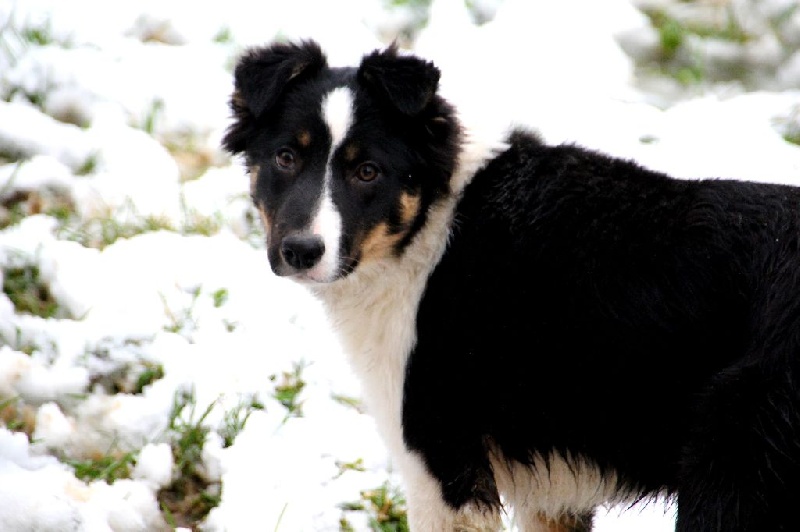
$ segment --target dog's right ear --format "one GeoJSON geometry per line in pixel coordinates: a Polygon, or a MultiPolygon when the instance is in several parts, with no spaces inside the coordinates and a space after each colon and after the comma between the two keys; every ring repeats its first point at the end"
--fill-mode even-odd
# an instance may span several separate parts
{"type": "Polygon", "coordinates": [[[278,43],[268,47],[251,49],[239,60],[234,73],[236,90],[251,112],[257,117],[270,108],[277,100],[289,82],[297,78],[314,74],[326,65],[326,60],[318,44],[312,41],[305,41],[298,44],[290,43],[278,43]]]}
{"type": "Polygon", "coordinates": [[[235,68],[234,74],[235,88],[229,104],[234,113],[234,122],[229,128],[223,141],[224,148],[231,153],[239,153],[245,150],[245,141],[258,118],[273,107],[290,82],[313,75],[325,67],[327,63],[325,57],[317,43],[312,41],[304,41],[300,43],[277,43],[267,47],[259,47],[248,50],[240,59],[235,68]]]}

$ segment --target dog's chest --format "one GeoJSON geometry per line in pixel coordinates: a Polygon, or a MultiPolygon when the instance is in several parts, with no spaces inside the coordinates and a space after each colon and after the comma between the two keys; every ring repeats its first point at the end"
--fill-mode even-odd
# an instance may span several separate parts
{"type": "Polygon", "coordinates": [[[351,366],[362,384],[364,400],[386,442],[395,452],[402,451],[401,417],[404,380],[407,360],[416,340],[416,329],[415,322],[418,303],[424,288],[425,278],[408,277],[390,269],[385,271],[374,270],[362,272],[357,279],[350,279],[333,289],[329,288],[319,293],[333,327],[340,339],[351,366]]]}
{"type": "Polygon", "coordinates": [[[393,451],[403,451],[401,427],[403,388],[408,357],[416,342],[416,323],[418,306],[431,272],[442,257],[446,246],[455,199],[451,198],[430,211],[427,223],[401,257],[389,259],[373,264],[363,264],[351,275],[338,282],[318,287],[314,292],[322,301],[332,325],[339,337],[352,367],[362,383],[364,398],[380,429],[393,451]]]}

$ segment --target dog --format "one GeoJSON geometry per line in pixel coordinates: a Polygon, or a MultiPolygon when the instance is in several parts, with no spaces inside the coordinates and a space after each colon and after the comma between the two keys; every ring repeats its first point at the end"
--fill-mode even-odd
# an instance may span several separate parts
{"type": "Polygon", "coordinates": [[[302,41],[251,48],[238,60],[231,99],[232,121],[222,142],[228,153],[241,155],[251,179],[251,196],[263,222],[272,272],[306,285],[322,302],[362,384],[365,401],[406,485],[409,527],[414,531],[498,530],[507,507],[525,532],[589,531],[596,506],[663,495],[677,501],[677,531],[800,531],[800,419],[797,381],[800,363],[800,188],[729,180],[682,180],[572,144],[548,145],[530,131],[516,128],[494,144],[462,125],[457,109],[439,94],[440,72],[433,63],[390,46],[365,55],[357,67],[331,67],[316,42],[302,41]]]}

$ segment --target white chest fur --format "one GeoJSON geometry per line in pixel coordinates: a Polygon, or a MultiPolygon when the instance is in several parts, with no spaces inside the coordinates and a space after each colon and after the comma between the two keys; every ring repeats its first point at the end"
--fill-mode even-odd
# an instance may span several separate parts
{"type": "Polygon", "coordinates": [[[365,401],[392,453],[403,452],[401,424],[403,384],[407,360],[416,340],[416,315],[418,305],[430,273],[441,257],[446,245],[455,200],[449,197],[431,209],[427,225],[400,258],[392,258],[362,265],[351,275],[335,283],[314,286],[312,290],[322,300],[334,330],[338,333],[353,369],[362,382],[365,401]]]}

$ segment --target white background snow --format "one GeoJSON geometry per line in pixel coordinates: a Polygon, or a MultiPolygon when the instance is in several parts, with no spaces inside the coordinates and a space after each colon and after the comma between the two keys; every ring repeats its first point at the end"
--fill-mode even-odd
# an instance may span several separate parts
{"type": "MultiPolygon", "coordinates": [[[[220,152],[219,141],[227,124],[232,65],[243,47],[282,38],[314,38],[321,43],[333,65],[354,64],[363,54],[396,38],[443,69],[442,91],[459,106],[465,121],[488,129],[514,122],[538,129],[551,142],[575,141],[685,178],[720,177],[800,184],[800,148],[783,137],[800,133],[800,55],[784,51],[800,42],[800,11],[795,1],[694,1],[711,17],[737,12],[758,38],[733,50],[725,42],[702,42],[707,57],[741,61],[755,75],[746,83],[701,83],[687,88],[655,75],[645,80],[633,61],[654,53],[660,39],[646,17],[628,0],[480,1],[434,0],[425,27],[410,38],[402,30],[412,27],[418,11],[385,0],[191,3],[180,0],[105,2],[98,0],[0,0],[0,200],[33,193],[45,205],[55,197],[73,207],[72,224],[103,218],[131,224],[155,218],[171,229],[143,232],[100,247],[68,233],[63,221],[41,209],[0,230],[0,270],[36,267],[60,311],[48,319],[16,311],[8,296],[0,293],[0,404],[26,419],[31,438],[7,418],[0,426],[0,531],[127,531],[168,529],[156,495],[174,477],[168,422],[176,393],[194,390],[197,406],[180,414],[190,422],[212,405],[204,424],[210,428],[200,465],[207,480],[221,487],[221,501],[198,526],[207,531],[338,530],[344,515],[356,530],[368,529],[364,512],[344,512],[340,504],[360,500],[360,491],[398,483],[369,417],[351,403],[360,393],[318,306],[302,289],[271,275],[247,196],[247,178],[239,163],[220,152]],[[129,479],[80,481],[66,461],[129,452],[137,456],[129,479]],[[264,407],[252,410],[242,433],[226,448],[218,432],[229,412],[254,401],[264,407]],[[108,376],[128,373],[133,381],[148,367],[163,367],[163,375],[136,392],[108,388],[108,376]],[[297,372],[306,384],[299,393],[303,416],[291,415],[275,394],[297,372]],[[24,39],[24,28],[45,29],[51,43],[37,46],[24,39]],[[187,179],[184,155],[202,159],[201,174],[187,179]],[[765,24],[777,11],[786,14],[778,35],[765,24]],[[197,219],[213,221],[212,235],[191,230],[197,219]]],[[[674,508],[653,504],[599,511],[598,531],[672,530],[674,508]]],[[[652,0],[650,7],[682,3],[652,0]]]]}

